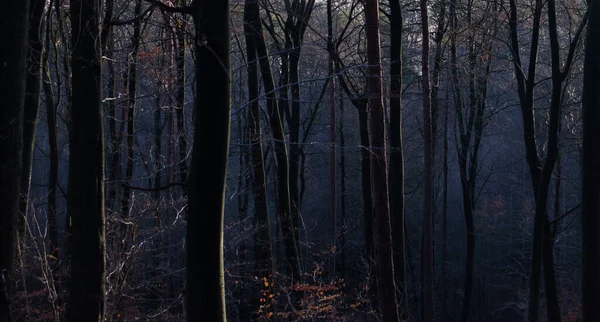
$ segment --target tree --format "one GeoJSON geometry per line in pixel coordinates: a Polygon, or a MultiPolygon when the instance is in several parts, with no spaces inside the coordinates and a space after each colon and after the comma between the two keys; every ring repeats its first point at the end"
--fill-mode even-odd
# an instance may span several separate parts
{"type": "Polygon", "coordinates": [[[34,147],[40,104],[41,74],[41,57],[43,49],[43,45],[41,29],[41,24],[43,16],[45,1],[36,0],[38,1],[31,1],[29,17],[30,19],[29,23],[27,65],[27,74],[24,111],[23,128],[23,140],[24,142],[21,187],[20,216],[18,218],[18,231],[20,242],[24,242],[26,235],[26,221],[28,210],[34,147]]]}
{"type": "Polygon", "coordinates": [[[421,63],[422,67],[423,109],[424,155],[424,180],[423,237],[421,266],[422,280],[422,320],[426,322],[433,321],[434,314],[433,297],[433,158],[432,135],[432,120],[430,96],[429,63],[429,30],[427,0],[420,0],[420,8],[422,35],[422,56],[421,63]]]}
{"type": "Polygon", "coordinates": [[[600,240],[598,234],[599,227],[600,205],[598,201],[600,197],[600,156],[597,144],[600,140],[600,73],[597,72],[600,68],[600,1],[588,0],[589,23],[587,29],[584,68],[582,117],[583,125],[582,162],[581,176],[582,180],[581,187],[582,198],[581,203],[582,253],[582,305],[583,321],[598,321],[600,317],[600,269],[598,261],[598,252],[600,248],[600,240]]]}
{"type": "Polygon", "coordinates": [[[368,71],[367,84],[369,97],[368,109],[370,114],[371,146],[371,156],[373,213],[377,244],[377,250],[378,284],[380,307],[385,321],[399,321],[396,296],[396,287],[394,271],[388,188],[387,160],[386,151],[386,128],[384,120],[384,109],[381,78],[382,78],[380,44],[379,9],[379,4],[377,0],[369,0],[364,2],[365,14],[365,25],[367,41],[367,49],[368,71]]]}
{"type": "MultiPolygon", "coordinates": [[[[254,197],[254,216],[255,270],[255,274],[261,281],[272,273],[271,250],[271,236],[267,198],[267,188],[262,141],[262,133],[260,111],[258,98],[259,94],[258,65],[255,37],[256,30],[253,29],[258,19],[260,14],[257,0],[246,0],[244,7],[244,29],[247,51],[248,77],[248,101],[250,102],[248,111],[249,119],[251,150],[252,186],[254,197]]],[[[260,298],[256,298],[258,303],[260,298]]]]}
{"type": "Polygon", "coordinates": [[[69,181],[67,207],[71,225],[70,229],[71,235],[70,243],[71,265],[70,297],[67,314],[70,321],[105,321],[105,267],[106,261],[105,242],[104,195],[104,154],[101,67],[102,50],[100,44],[100,0],[71,0],[70,7],[72,30],[71,38],[72,104],[70,116],[69,181]]]}
{"type": "MultiPolygon", "coordinates": [[[[390,53],[391,61],[389,70],[390,78],[390,152],[389,170],[390,182],[389,188],[393,246],[395,281],[399,291],[401,303],[406,301],[405,271],[405,242],[404,201],[404,161],[402,141],[402,42],[403,23],[402,12],[399,0],[389,0],[390,10],[390,53]]],[[[404,309],[405,305],[401,305],[401,312],[406,313],[404,309]]]]}
{"type": "Polygon", "coordinates": [[[270,129],[274,140],[273,145],[275,153],[276,165],[277,203],[277,217],[280,223],[282,232],[284,236],[284,241],[286,257],[288,262],[287,267],[292,281],[296,282],[302,279],[299,256],[298,243],[296,236],[295,220],[292,214],[291,188],[287,147],[285,143],[285,134],[283,124],[283,117],[284,113],[283,109],[279,104],[282,100],[277,98],[275,85],[271,71],[271,65],[262,29],[259,12],[256,12],[258,8],[253,8],[253,18],[251,22],[254,43],[256,46],[257,55],[267,103],[267,111],[270,129]]]}
{"type": "Polygon", "coordinates": [[[14,235],[15,223],[19,210],[19,199],[23,146],[22,127],[26,80],[26,65],[29,13],[29,0],[17,0],[13,1],[4,1],[0,6],[0,40],[3,44],[0,54],[3,60],[0,64],[0,80],[4,85],[0,87],[0,94],[4,103],[0,113],[0,152],[2,156],[0,160],[0,175],[2,179],[0,186],[0,238],[0,321],[4,322],[12,320],[9,310],[10,300],[7,291],[12,282],[12,266],[14,251],[14,235]]]}
{"type": "Polygon", "coordinates": [[[229,2],[224,0],[214,1],[201,1],[195,0],[192,4],[192,15],[196,29],[194,44],[196,63],[196,94],[192,158],[188,180],[188,204],[187,227],[186,311],[188,321],[226,321],[226,315],[224,279],[223,243],[225,188],[229,149],[231,102],[231,79],[229,2]]]}
{"type": "Polygon", "coordinates": [[[556,280],[553,259],[553,240],[550,235],[550,223],[547,216],[549,186],[558,154],[558,137],[564,84],[570,72],[578,42],[586,22],[587,16],[582,19],[576,32],[571,41],[566,59],[561,63],[559,37],[557,32],[555,2],[548,0],[548,20],[551,60],[551,79],[552,87],[547,135],[545,158],[543,160],[538,151],[537,134],[535,124],[536,116],[534,108],[534,95],[538,50],[540,39],[540,23],[542,14],[543,4],[541,0],[535,0],[529,60],[526,76],[521,60],[517,26],[517,5],[515,0],[510,0],[510,46],[515,73],[523,123],[526,158],[530,172],[535,204],[532,259],[531,264],[529,302],[529,321],[538,321],[539,317],[540,287],[542,263],[544,267],[545,292],[548,302],[548,320],[553,321],[561,321],[561,316],[556,289],[556,280]]]}
{"type": "MultiPolygon", "coordinates": [[[[474,5],[471,3],[467,4],[465,21],[467,33],[467,40],[459,42],[466,44],[467,63],[459,63],[457,55],[457,38],[459,34],[456,1],[451,1],[451,8],[451,82],[453,86],[454,105],[456,113],[458,138],[457,147],[458,164],[459,168],[466,233],[467,248],[465,271],[464,296],[462,310],[462,321],[468,321],[470,317],[471,299],[473,291],[476,231],[475,220],[475,214],[477,195],[477,177],[480,170],[479,157],[480,148],[486,118],[485,114],[487,105],[488,85],[491,72],[493,41],[497,29],[493,23],[489,26],[477,26],[472,22],[477,20],[474,5]],[[461,84],[461,70],[466,70],[467,84],[461,84]],[[478,57],[486,57],[479,60],[478,57]]],[[[488,5],[483,8],[482,16],[496,12],[488,5]]]]}

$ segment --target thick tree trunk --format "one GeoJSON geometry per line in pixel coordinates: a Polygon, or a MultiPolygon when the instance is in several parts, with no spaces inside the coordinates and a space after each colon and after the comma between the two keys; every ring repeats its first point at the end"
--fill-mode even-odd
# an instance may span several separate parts
{"type": "Polygon", "coordinates": [[[379,13],[379,4],[377,0],[369,0],[364,2],[365,10],[365,24],[367,40],[367,47],[368,73],[367,84],[369,96],[368,111],[370,115],[372,180],[371,184],[373,201],[373,215],[376,233],[378,285],[380,307],[385,321],[398,321],[399,319],[396,296],[396,289],[394,271],[388,187],[386,144],[386,128],[384,118],[385,111],[383,102],[382,85],[381,81],[382,75],[381,67],[379,13]]]}
{"type": "Polygon", "coordinates": [[[390,182],[390,204],[392,227],[392,236],[394,255],[394,264],[396,285],[399,291],[401,314],[404,319],[408,313],[406,309],[406,294],[405,244],[404,199],[404,164],[402,140],[402,46],[403,21],[400,0],[389,0],[391,32],[390,53],[391,60],[389,73],[390,77],[390,160],[389,170],[390,182]]]}
{"type": "Polygon", "coordinates": [[[41,76],[41,57],[43,49],[43,45],[41,29],[41,24],[43,17],[45,2],[40,0],[35,0],[30,3],[28,42],[27,67],[27,74],[25,94],[23,129],[23,145],[22,166],[20,206],[20,214],[18,217],[18,231],[20,242],[24,243],[26,239],[26,232],[27,218],[34,151],[34,147],[40,104],[41,76]]]}
{"type": "Polygon", "coordinates": [[[100,4],[98,0],[72,0],[70,9],[72,25],[72,96],[70,146],[69,185],[67,207],[71,221],[71,240],[76,241],[70,245],[71,263],[70,301],[68,302],[67,313],[70,321],[104,321],[105,311],[105,267],[106,261],[105,240],[104,199],[104,154],[101,73],[101,53],[99,23],[100,4]]]}
{"type": "Polygon", "coordinates": [[[421,268],[422,272],[422,321],[427,322],[433,321],[434,314],[433,295],[433,191],[433,162],[432,139],[432,120],[430,99],[429,66],[429,30],[427,0],[420,0],[420,9],[422,25],[423,44],[422,53],[423,96],[424,140],[424,202],[423,225],[423,238],[421,268]]]}
{"type": "Polygon", "coordinates": [[[583,322],[600,321],[600,267],[598,259],[598,253],[600,249],[599,229],[600,207],[600,166],[600,150],[597,145],[600,140],[600,108],[598,104],[600,97],[600,0],[591,0],[587,2],[590,19],[587,29],[584,65],[583,94],[583,108],[582,112],[583,128],[581,183],[582,198],[581,205],[582,250],[582,300],[583,322]]]}
{"type": "Polygon", "coordinates": [[[4,85],[0,87],[0,95],[4,103],[0,111],[0,166],[0,209],[2,209],[0,216],[0,322],[12,321],[9,310],[10,302],[7,290],[13,282],[12,274],[15,239],[14,238],[15,222],[19,212],[19,200],[23,145],[23,118],[24,96],[26,85],[26,66],[29,12],[29,0],[16,0],[14,1],[5,1],[0,4],[0,41],[3,45],[0,50],[0,79],[4,85]]]}
{"type": "Polygon", "coordinates": [[[192,5],[196,8],[194,19],[196,30],[195,48],[196,60],[196,76],[195,129],[191,163],[188,182],[187,251],[186,287],[186,313],[188,321],[205,321],[226,322],[226,317],[223,246],[225,192],[230,133],[231,103],[231,79],[229,2],[222,0],[208,2],[194,1],[192,5]],[[211,154],[210,158],[205,157],[207,152],[211,154]]]}

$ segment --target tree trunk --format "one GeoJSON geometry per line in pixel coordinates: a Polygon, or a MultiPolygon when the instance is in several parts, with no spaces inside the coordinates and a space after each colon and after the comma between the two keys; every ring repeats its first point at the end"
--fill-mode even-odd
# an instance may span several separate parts
{"type": "Polygon", "coordinates": [[[390,204],[392,227],[392,236],[394,255],[394,268],[396,285],[399,291],[401,316],[404,320],[408,313],[406,303],[406,289],[405,250],[404,187],[404,164],[402,140],[402,48],[403,18],[399,0],[389,0],[391,29],[390,54],[391,59],[389,72],[390,76],[390,161],[389,169],[390,183],[390,204]]]}
{"type": "Polygon", "coordinates": [[[343,152],[346,145],[344,131],[344,98],[343,93],[339,91],[340,95],[339,102],[340,107],[339,126],[338,132],[340,139],[340,161],[339,168],[340,166],[340,177],[341,181],[340,185],[340,205],[341,225],[342,229],[340,242],[341,248],[341,265],[340,270],[341,274],[341,278],[346,279],[346,203],[347,190],[346,181],[346,160],[345,153],[343,152]]]}
{"type": "Polygon", "coordinates": [[[582,163],[581,176],[582,180],[581,187],[582,194],[581,207],[582,248],[582,309],[584,322],[600,320],[600,267],[598,259],[598,253],[600,249],[599,229],[600,207],[600,166],[600,150],[597,145],[600,140],[600,109],[598,103],[600,99],[600,42],[600,0],[588,0],[589,24],[587,28],[584,64],[582,121],[583,125],[582,163]]]}
{"type": "MultiPolygon", "coordinates": [[[[290,183],[290,176],[288,170],[288,157],[282,120],[283,108],[278,105],[273,78],[271,72],[267,49],[262,31],[261,20],[257,18],[252,20],[252,25],[253,35],[256,46],[257,53],[267,101],[267,112],[269,116],[269,122],[273,137],[276,162],[277,210],[277,216],[281,226],[284,237],[285,250],[288,263],[288,272],[293,282],[297,282],[302,280],[297,242],[295,235],[294,221],[291,214],[290,183]]],[[[255,12],[254,17],[259,17],[259,14],[255,12]]],[[[280,96],[279,103],[283,102],[280,96]]]]}
{"type": "Polygon", "coordinates": [[[71,221],[71,240],[76,241],[70,245],[71,259],[71,276],[70,299],[67,309],[68,321],[104,321],[105,311],[105,267],[106,261],[105,240],[104,199],[104,155],[101,73],[101,53],[99,23],[100,3],[96,0],[72,0],[70,9],[72,25],[72,97],[70,142],[69,185],[67,207],[71,221]]]}
{"type": "Polygon", "coordinates": [[[330,97],[330,143],[331,147],[330,166],[330,190],[331,194],[330,198],[331,206],[332,245],[333,249],[332,272],[332,278],[335,278],[337,271],[336,265],[337,245],[337,183],[336,176],[337,178],[336,135],[337,135],[335,96],[334,67],[333,48],[333,15],[332,0],[327,0],[327,45],[329,57],[328,60],[328,70],[330,97]]]}
{"type": "Polygon", "coordinates": [[[432,139],[432,120],[430,99],[429,68],[429,28],[427,6],[427,0],[420,0],[420,9],[422,25],[422,76],[423,92],[424,146],[424,203],[423,226],[423,238],[421,268],[422,272],[422,317],[423,322],[428,322],[433,321],[434,316],[433,295],[433,206],[433,162],[432,139]]]}
{"type": "MultiPolygon", "coordinates": [[[[259,9],[257,0],[246,0],[244,7],[244,31],[246,43],[248,70],[248,101],[250,102],[248,111],[251,151],[252,187],[254,199],[254,213],[253,217],[254,231],[254,242],[255,274],[261,282],[265,278],[269,279],[272,271],[271,235],[268,209],[267,188],[262,142],[261,123],[259,101],[258,67],[256,49],[252,24],[259,16],[259,9]]],[[[260,306],[260,295],[256,295],[252,302],[256,309],[260,306]]],[[[266,290],[271,290],[271,282],[266,290]]]]}
{"type": "Polygon", "coordinates": [[[231,103],[231,79],[229,1],[194,1],[191,5],[195,8],[194,19],[196,30],[195,40],[196,78],[195,126],[192,159],[188,181],[187,252],[186,287],[186,309],[188,321],[205,321],[226,322],[226,317],[223,246],[225,192],[230,133],[231,103]],[[205,157],[207,152],[211,154],[210,158],[205,157]]]}
{"type": "MultiPolygon", "coordinates": [[[[449,105],[445,108],[444,129],[443,154],[442,167],[443,165],[443,193],[442,216],[442,260],[441,266],[442,274],[441,272],[442,290],[442,319],[446,319],[448,315],[447,305],[448,289],[447,266],[447,221],[448,199],[448,127],[449,105]]],[[[448,102],[447,97],[445,102],[448,102]]]]}
{"type": "Polygon", "coordinates": [[[41,76],[41,58],[43,47],[41,28],[45,3],[44,1],[38,0],[30,2],[28,42],[27,65],[27,74],[25,94],[23,129],[23,144],[22,167],[20,205],[20,214],[18,217],[18,231],[20,242],[24,243],[26,239],[26,231],[28,207],[29,203],[30,189],[35,140],[40,104],[41,76]]]}
{"type": "Polygon", "coordinates": [[[0,95],[4,103],[0,111],[0,163],[0,206],[1,212],[0,221],[0,322],[13,321],[9,312],[10,300],[7,290],[13,283],[12,274],[15,239],[14,241],[15,220],[19,214],[19,200],[23,147],[23,112],[27,74],[26,69],[29,12],[29,0],[16,0],[14,1],[4,1],[0,6],[0,41],[3,45],[0,54],[2,61],[0,65],[0,79],[4,85],[0,87],[0,95]]]}
{"type": "Polygon", "coordinates": [[[388,188],[387,159],[386,152],[386,128],[384,118],[385,111],[383,101],[381,78],[382,79],[380,45],[379,10],[379,4],[377,0],[369,0],[364,2],[365,12],[365,24],[367,40],[367,47],[368,73],[367,84],[369,96],[368,111],[370,115],[371,145],[371,158],[373,210],[373,215],[376,233],[377,247],[378,286],[380,306],[385,321],[399,321],[396,296],[396,289],[394,271],[388,188]]]}

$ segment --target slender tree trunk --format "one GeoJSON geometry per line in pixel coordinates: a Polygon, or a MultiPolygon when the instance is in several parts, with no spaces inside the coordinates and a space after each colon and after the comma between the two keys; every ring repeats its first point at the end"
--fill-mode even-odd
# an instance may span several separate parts
{"type": "Polygon", "coordinates": [[[195,48],[196,60],[196,79],[195,126],[192,159],[188,181],[187,260],[186,279],[186,309],[188,321],[226,321],[223,245],[225,191],[229,147],[231,108],[231,79],[229,2],[221,0],[208,2],[194,1],[191,5],[195,7],[194,19],[196,30],[195,48]],[[212,155],[209,159],[205,155],[207,151],[212,155]],[[202,254],[202,260],[198,257],[202,254]]]}
{"type": "MultiPolygon", "coordinates": [[[[290,177],[288,169],[288,158],[282,119],[284,109],[280,105],[278,108],[278,102],[275,92],[275,86],[271,72],[267,49],[262,31],[262,27],[260,19],[252,19],[252,25],[253,35],[255,42],[262,77],[267,100],[267,109],[269,117],[269,122],[274,141],[274,145],[276,162],[277,210],[277,216],[281,226],[283,235],[289,275],[294,282],[300,281],[302,277],[301,273],[297,241],[294,232],[294,221],[291,214],[290,183],[290,177]]],[[[288,102],[280,97],[279,102],[288,102]]],[[[259,17],[258,13],[255,13],[254,17],[259,17]]]]}
{"type": "Polygon", "coordinates": [[[371,189],[371,174],[370,153],[369,148],[370,144],[369,125],[369,117],[366,104],[362,104],[358,107],[359,121],[359,131],[361,151],[361,182],[363,198],[363,212],[365,235],[365,246],[367,254],[371,254],[372,250],[374,238],[373,229],[373,218],[372,213],[373,203],[371,189]]]}
{"type": "MultiPolygon", "coordinates": [[[[448,126],[449,106],[446,106],[445,112],[444,125],[443,157],[442,166],[443,164],[443,193],[442,216],[442,269],[442,278],[441,276],[442,284],[442,318],[444,322],[448,315],[447,305],[448,289],[447,266],[447,229],[448,183],[448,126]]],[[[445,102],[448,102],[447,97],[445,102]]]]}
{"type": "Polygon", "coordinates": [[[433,321],[434,314],[433,295],[433,206],[433,167],[432,134],[432,120],[430,99],[429,64],[429,30],[427,0],[420,0],[420,7],[422,27],[422,42],[423,46],[422,51],[423,102],[424,134],[424,204],[423,227],[423,238],[421,268],[422,272],[422,318],[423,322],[428,322],[433,321]]]}
{"type": "Polygon", "coordinates": [[[25,247],[27,218],[29,201],[32,169],[34,152],[34,146],[38,121],[40,102],[41,78],[41,57],[43,49],[43,43],[41,30],[45,1],[37,0],[30,3],[28,42],[27,67],[27,74],[25,94],[23,129],[23,145],[22,166],[20,206],[20,214],[17,221],[18,228],[19,240],[25,247]]]}
{"type": "Polygon", "coordinates": [[[406,318],[407,313],[406,298],[405,239],[404,196],[404,166],[402,136],[402,51],[403,18],[399,0],[389,0],[391,32],[390,53],[391,60],[389,73],[390,77],[390,161],[389,169],[390,181],[390,203],[392,227],[392,236],[394,255],[394,268],[396,285],[399,291],[400,301],[400,310],[402,318],[406,318]]]}
{"type": "Polygon", "coordinates": [[[254,221],[255,231],[254,236],[255,248],[256,274],[259,278],[268,277],[272,270],[271,263],[271,248],[270,246],[271,236],[268,209],[267,188],[262,141],[260,110],[258,98],[259,94],[257,54],[252,25],[259,17],[258,0],[246,0],[244,8],[244,30],[246,39],[248,70],[248,92],[250,105],[249,108],[249,123],[251,138],[251,157],[253,176],[252,187],[254,195],[254,221]]]}
{"type": "Polygon", "coordinates": [[[377,255],[379,301],[384,321],[398,321],[399,319],[396,296],[396,289],[394,271],[388,188],[387,159],[386,152],[386,128],[384,120],[384,107],[381,80],[382,76],[381,65],[379,19],[379,4],[377,0],[369,0],[364,2],[365,10],[365,22],[367,41],[368,76],[367,81],[369,100],[368,111],[370,115],[372,180],[373,216],[375,222],[377,255]]]}
{"type": "Polygon", "coordinates": [[[346,279],[346,203],[347,190],[346,183],[346,160],[345,153],[343,152],[346,145],[344,131],[344,97],[342,91],[339,91],[339,106],[340,110],[339,123],[339,127],[338,131],[340,139],[340,177],[341,181],[340,185],[340,213],[342,224],[341,241],[340,239],[341,251],[341,265],[340,270],[342,279],[346,279]]]}
{"type": "Polygon", "coordinates": [[[336,116],[334,70],[333,43],[333,31],[332,0],[327,0],[327,43],[329,56],[328,67],[330,98],[330,143],[331,147],[330,166],[331,215],[332,233],[332,246],[334,250],[332,265],[332,277],[335,278],[337,271],[336,265],[337,243],[337,181],[336,179],[337,175],[336,138],[336,116]]]}
{"type": "Polygon", "coordinates": [[[13,282],[12,274],[15,239],[16,220],[19,213],[19,201],[20,185],[23,150],[23,110],[25,97],[26,79],[26,65],[29,15],[29,1],[5,1],[0,4],[0,41],[3,45],[0,50],[0,55],[3,61],[0,65],[0,79],[4,85],[0,87],[0,95],[4,103],[0,111],[0,163],[0,209],[2,209],[0,216],[0,322],[6,322],[12,321],[10,310],[10,301],[8,290],[13,282]]]}
{"type": "Polygon", "coordinates": [[[104,197],[104,156],[101,73],[101,53],[99,23],[100,3],[96,0],[72,0],[70,9],[72,25],[72,104],[71,115],[69,185],[67,207],[71,220],[71,237],[74,242],[70,246],[72,267],[71,273],[70,300],[67,308],[68,320],[73,321],[105,321],[105,267],[106,263],[105,242],[104,197]]]}
{"type": "Polygon", "coordinates": [[[599,229],[600,207],[600,166],[600,151],[597,145],[600,140],[600,110],[598,103],[600,96],[600,51],[600,0],[589,0],[588,5],[588,10],[590,17],[586,35],[586,45],[584,61],[583,98],[582,118],[583,124],[582,163],[581,175],[582,181],[581,186],[582,196],[581,207],[582,251],[582,300],[583,322],[600,321],[600,267],[598,259],[598,253],[600,249],[599,229]]]}

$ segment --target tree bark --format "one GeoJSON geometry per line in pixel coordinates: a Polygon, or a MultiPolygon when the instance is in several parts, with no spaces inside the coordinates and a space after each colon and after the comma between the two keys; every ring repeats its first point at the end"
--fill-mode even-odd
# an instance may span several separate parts
{"type": "Polygon", "coordinates": [[[389,167],[390,185],[390,204],[392,227],[392,236],[394,255],[394,268],[396,285],[398,289],[400,298],[400,310],[402,318],[406,318],[407,313],[405,282],[406,278],[405,259],[405,229],[404,206],[404,163],[402,139],[402,45],[403,23],[402,11],[399,0],[389,0],[390,12],[390,55],[391,59],[389,72],[390,76],[390,163],[389,167]]]}
{"type": "Polygon", "coordinates": [[[384,109],[381,79],[382,75],[381,67],[379,13],[379,4],[377,0],[369,0],[364,2],[365,12],[365,25],[367,40],[367,49],[368,71],[367,84],[369,96],[368,111],[370,115],[371,145],[371,158],[373,210],[373,216],[375,221],[377,245],[378,284],[380,307],[385,321],[398,321],[399,319],[396,296],[396,289],[394,271],[388,187],[386,144],[386,128],[384,118],[385,109],[384,109]]]}
{"type": "Polygon", "coordinates": [[[422,320],[425,322],[433,321],[434,316],[433,291],[433,191],[433,162],[432,139],[432,119],[430,99],[429,60],[429,30],[427,0],[420,0],[420,9],[422,28],[422,59],[421,61],[422,67],[423,101],[424,149],[424,202],[423,225],[423,237],[421,267],[422,279],[422,320]]]}
{"type": "Polygon", "coordinates": [[[30,190],[32,169],[34,152],[34,146],[39,116],[41,84],[41,57],[43,49],[42,31],[42,23],[45,2],[40,0],[30,2],[27,63],[27,74],[25,94],[23,129],[23,143],[22,168],[20,202],[20,214],[18,217],[18,232],[20,242],[24,243],[26,239],[26,229],[30,190]]]}
{"type": "Polygon", "coordinates": [[[98,0],[71,0],[70,9],[72,25],[71,51],[72,89],[71,127],[70,136],[69,185],[67,207],[71,221],[71,241],[77,241],[70,244],[71,264],[70,300],[67,307],[69,321],[105,321],[105,266],[106,262],[105,243],[104,198],[104,154],[101,73],[101,51],[99,23],[100,4],[98,0]]]}
{"type": "Polygon", "coordinates": [[[597,145],[600,140],[600,107],[598,103],[600,99],[600,0],[595,0],[588,1],[589,23],[587,27],[585,57],[584,55],[583,103],[582,111],[583,129],[582,160],[581,176],[582,180],[581,187],[582,196],[581,205],[582,251],[582,304],[583,322],[600,321],[600,268],[598,258],[598,253],[600,249],[599,228],[600,208],[600,166],[600,151],[597,145]]]}
{"type": "Polygon", "coordinates": [[[23,110],[25,97],[26,79],[26,66],[29,12],[29,1],[14,0],[16,1],[5,1],[0,4],[0,41],[3,45],[0,50],[0,56],[3,60],[0,64],[0,79],[4,85],[0,87],[0,95],[4,103],[0,111],[0,163],[0,209],[2,209],[0,216],[0,320],[4,322],[13,321],[9,312],[10,300],[7,290],[12,284],[12,272],[15,240],[14,233],[16,220],[19,213],[19,200],[23,147],[23,110]]]}
{"type": "Polygon", "coordinates": [[[191,165],[188,180],[188,205],[187,228],[186,311],[188,321],[226,321],[226,313],[224,279],[223,244],[225,189],[229,147],[231,108],[231,79],[229,2],[224,0],[207,2],[195,0],[192,4],[195,10],[193,15],[196,31],[194,46],[196,62],[196,79],[195,126],[191,165]],[[210,158],[205,157],[207,152],[211,154],[210,158]]]}

